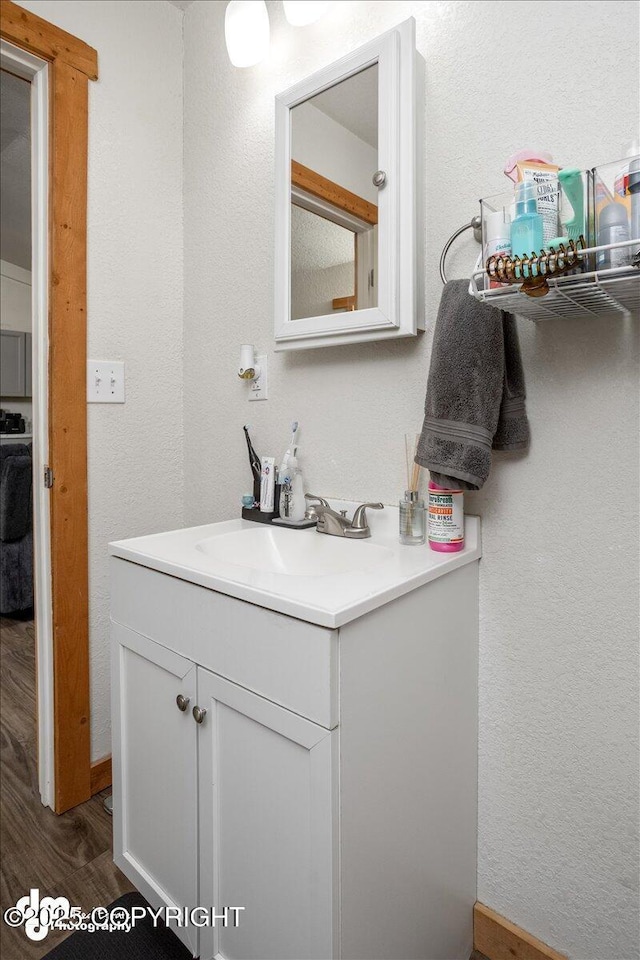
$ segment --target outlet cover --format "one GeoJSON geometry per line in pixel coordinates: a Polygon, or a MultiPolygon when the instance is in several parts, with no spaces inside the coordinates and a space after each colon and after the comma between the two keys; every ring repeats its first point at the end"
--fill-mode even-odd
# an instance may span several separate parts
{"type": "Polygon", "coordinates": [[[124,362],[116,361],[105,361],[87,360],[87,402],[108,403],[125,403],[125,386],[124,382],[125,370],[124,362]]]}
{"type": "Polygon", "coordinates": [[[261,373],[258,379],[251,381],[248,401],[264,400],[268,399],[268,382],[267,355],[256,356],[256,362],[260,369],[261,373]]]}

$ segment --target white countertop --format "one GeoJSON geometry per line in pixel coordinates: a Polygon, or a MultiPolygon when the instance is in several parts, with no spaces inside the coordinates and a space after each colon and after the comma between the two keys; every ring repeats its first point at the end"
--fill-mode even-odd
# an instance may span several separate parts
{"type": "MultiPolygon", "coordinates": [[[[439,553],[431,550],[427,544],[406,546],[398,542],[398,507],[386,506],[384,511],[367,512],[372,537],[365,540],[345,540],[318,533],[315,529],[291,530],[239,519],[114,542],[108,546],[112,555],[257,605],[326,627],[336,628],[408,592],[481,557],[480,518],[467,516],[465,520],[465,549],[457,553],[439,553]],[[249,561],[230,560],[224,556],[224,549],[217,549],[218,557],[202,552],[202,543],[211,543],[212,539],[241,531],[272,530],[275,544],[294,548],[298,552],[308,544],[310,554],[327,546],[317,539],[337,541],[344,546],[346,560],[360,568],[321,575],[292,575],[252,568],[249,561]],[[296,539],[295,543],[282,540],[282,536],[296,539]],[[371,544],[379,549],[366,553],[371,544]]],[[[331,500],[334,509],[347,508],[351,517],[355,503],[331,500]]],[[[221,545],[232,542],[228,537],[221,545]]],[[[331,550],[342,549],[332,544],[331,550]]]]}

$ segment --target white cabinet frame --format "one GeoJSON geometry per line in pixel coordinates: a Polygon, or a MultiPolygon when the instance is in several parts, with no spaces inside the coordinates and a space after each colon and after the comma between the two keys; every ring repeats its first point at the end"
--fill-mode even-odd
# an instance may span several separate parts
{"type": "Polygon", "coordinates": [[[276,350],[287,350],[411,336],[424,327],[423,202],[421,157],[423,139],[423,62],[415,47],[415,20],[410,19],[276,97],[275,194],[276,198],[275,303],[275,330],[276,350]],[[360,310],[295,320],[291,320],[291,276],[290,249],[291,225],[291,109],[308,99],[376,63],[378,67],[378,167],[386,173],[386,182],[378,194],[379,221],[378,236],[378,306],[360,310]]]}

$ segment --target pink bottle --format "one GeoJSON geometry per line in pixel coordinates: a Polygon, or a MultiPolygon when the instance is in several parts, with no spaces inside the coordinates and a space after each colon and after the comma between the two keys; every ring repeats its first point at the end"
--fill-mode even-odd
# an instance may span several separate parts
{"type": "Polygon", "coordinates": [[[429,492],[428,515],[428,538],[430,549],[439,552],[458,552],[464,548],[464,530],[463,491],[458,489],[450,489],[441,487],[430,481],[428,485],[429,492]]]}

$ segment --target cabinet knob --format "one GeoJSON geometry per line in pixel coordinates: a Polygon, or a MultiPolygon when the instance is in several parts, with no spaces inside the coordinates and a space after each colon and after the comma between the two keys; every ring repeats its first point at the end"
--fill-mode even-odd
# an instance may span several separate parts
{"type": "Polygon", "coordinates": [[[374,173],[372,177],[372,184],[378,188],[382,188],[386,183],[387,176],[385,171],[379,170],[374,173]]]}
{"type": "Polygon", "coordinates": [[[181,694],[176,696],[176,702],[178,709],[182,712],[186,711],[190,702],[190,698],[186,697],[181,694]]]}
{"type": "Polygon", "coordinates": [[[195,722],[199,724],[203,723],[207,712],[205,708],[202,708],[196,705],[193,708],[192,712],[195,722]]]}

